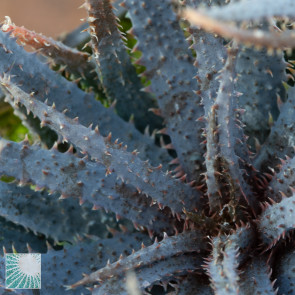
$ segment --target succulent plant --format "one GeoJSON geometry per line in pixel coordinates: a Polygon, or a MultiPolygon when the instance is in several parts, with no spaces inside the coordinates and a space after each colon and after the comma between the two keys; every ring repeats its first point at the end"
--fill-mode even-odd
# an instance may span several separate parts
{"type": "MultiPolygon", "coordinates": [[[[31,138],[18,142],[0,138],[0,175],[13,178],[12,182],[1,180],[0,185],[0,231],[4,244],[11,240],[22,252],[25,241],[29,243],[28,252],[42,252],[42,294],[223,294],[295,294],[295,254],[293,230],[295,226],[294,155],[295,91],[292,87],[294,68],[291,56],[295,38],[292,22],[295,15],[293,0],[232,1],[221,0],[147,1],[125,0],[121,5],[133,24],[127,35],[119,29],[121,20],[117,17],[110,0],[86,0],[84,6],[88,13],[85,39],[75,33],[68,36],[67,43],[74,47],[82,44],[90,53],[70,47],[61,42],[17,26],[8,18],[3,22],[0,33],[0,81],[5,100],[29,129],[31,138]],[[47,243],[47,252],[40,234],[56,242],[64,242],[60,251],[47,243]],[[95,237],[89,228],[97,232],[105,226],[112,235],[95,237]],[[27,52],[19,43],[32,46],[38,54],[27,52]],[[133,37],[138,41],[131,51],[127,46],[133,37]],[[116,222],[105,212],[115,212],[116,222]],[[18,224],[29,230],[26,234],[18,224]]],[[[4,257],[0,257],[0,294],[32,294],[30,290],[5,290],[4,257]]]]}

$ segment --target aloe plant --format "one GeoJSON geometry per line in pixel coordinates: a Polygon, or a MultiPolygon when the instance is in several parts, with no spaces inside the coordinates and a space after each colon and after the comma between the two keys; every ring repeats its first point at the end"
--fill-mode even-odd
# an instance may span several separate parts
{"type": "MultiPolygon", "coordinates": [[[[293,85],[294,68],[291,56],[295,38],[292,21],[295,15],[293,1],[253,0],[233,1],[220,0],[154,1],[125,0],[121,4],[120,21],[109,0],[86,0],[83,5],[88,14],[87,21],[83,26],[90,34],[80,39],[74,31],[66,41],[80,50],[14,24],[9,17],[3,22],[0,33],[0,83],[6,101],[29,130],[30,140],[27,136],[21,143],[4,138],[0,138],[0,175],[4,177],[0,183],[0,214],[2,245],[13,243],[12,252],[23,251],[26,241],[29,252],[42,252],[42,287],[39,294],[171,294],[294,294],[294,230],[295,226],[294,155],[295,93],[293,85]],[[131,28],[127,33],[119,27],[123,17],[131,20],[131,28]],[[28,53],[19,43],[31,46],[36,53],[28,53]],[[135,273],[136,283],[130,285],[130,272],[135,273]],[[136,44],[131,48],[127,47],[135,38],[136,44]],[[81,49],[82,42],[87,52],[81,49]]],[[[0,257],[0,289],[3,294],[32,294],[30,290],[5,290],[4,257],[0,257]]]]}

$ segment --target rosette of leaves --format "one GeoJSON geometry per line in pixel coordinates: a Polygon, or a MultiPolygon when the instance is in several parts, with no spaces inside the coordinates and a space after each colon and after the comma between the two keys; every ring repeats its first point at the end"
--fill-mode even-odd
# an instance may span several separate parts
{"type": "MultiPolygon", "coordinates": [[[[14,222],[57,241],[71,241],[73,245],[65,245],[61,251],[50,248],[42,257],[42,294],[99,294],[154,294],[158,292],[176,294],[294,294],[294,230],[295,224],[294,153],[295,92],[292,84],[294,69],[291,55],[295,39],[292,21],[295,15],[293,1],[253,0],[236,1],[210,0],[164,1],[142,1],[126,0],[121,4],[132,24],[127,36],[119,29],[120,23],[109,0],[87,0],[83,5],[87,11],[90,54],[69,47],[62,43],[15,25],[7,18],[0,33],[0,80],[5,99],[39,142],[31,144],[27,139],[19,143],[0,138],[0,174],[14,178],[14,183],[0,182],[2,223],[14,222]],[[70,204],[70,199],[99,213],[101,209],[114,212],[121,229],[120,233],[108,226],[114,237],[97,238],[87,236],[78,240],[72,237],[89,233],[89,225],[103,220],[70,204]],[[27,53],[18,43],[32,46],[38,54],[27,53]],[[129,219],[138,232],[126,228],[120,221],[129,219]],[[28,213],[33,206],[36,210],[37,223],[28,213]],[[133,37],[137,41],[131,52],[127,45],[133,37]],[[130,285],[130,272],[135,273],[136,283],[130,285]],[[49,67],[52,63],[58,65],[60,74],[49,67]],[[40,62],[40,55],[48,59],[47,65],[40,62]],[[61,143],[67,143],[66,152],[61,151],[61,143]]],[[[1,259],[0,288],[4,292],[4,259],[1,259]]],[[[28,290],[9,290],[17,294],[30,294],[28,290]]],[[[21,239],[15,231],[15,243],[21,239]]]]}

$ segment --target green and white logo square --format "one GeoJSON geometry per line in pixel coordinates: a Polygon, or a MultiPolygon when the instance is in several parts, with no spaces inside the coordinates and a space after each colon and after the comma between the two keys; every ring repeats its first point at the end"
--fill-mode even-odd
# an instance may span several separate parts
{"type": "Polygon", "coordinates": [[[9,289],[41,289],[41,254],[31,253],[27,254],[17,253],[10,253],[5,255],[6,280],[5,287],[9,289]]]}

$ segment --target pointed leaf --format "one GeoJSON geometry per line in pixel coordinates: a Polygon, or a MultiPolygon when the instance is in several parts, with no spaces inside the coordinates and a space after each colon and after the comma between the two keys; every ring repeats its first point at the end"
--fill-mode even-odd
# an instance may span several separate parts
{"type": "Polygon", "coordinates": [[[241,275],[240,288],[240,294],[243,295],[261,294],[266,295],[275,295],[276,293],[273,288],[272,283],[270,279],[271,272],[267,264],[267,257],[255,257],[246,267],[243,271],[241,275]]]}
{"type": "Polygon", "coordinates": [[[34,99],[19,88],[4,77],[0,79],[2,84],[12,95],[15,99],[15,102],[23,105],[41,120],[41,123],[50,127],[64,138],[64,141],[70,141],[83,152],[89,154],[92,158],[101,163],[106,167],[106,175],[114,172],[122,179],[128,181],[132,185],[139,188],[142,192],[150,196],[159,203],[169,207],[175,212],[182,213],[183,206],[187,206],[187,208],[196,208],[197,204],[200,204],[200,193],[181,181],[173,179],[170,175],[162,172],[161,167],[153,167],[147,161],[143,162],[137,155],[137,151],[130,153],[118,143],[111,143],[109,139],[100,135],[98,129],[94,130],[85,127],[74,120],[67,117],[62,113],[56,112],[55,106],[51,107],[39,101],[34,99]],[[175,188],[171,191],[170,189],[171,185],[175,188]],[[167,194],[169,190],[169,197],[167,194]]]}
{"type": "Polygon", "coordinates": [[[94,65],[89,61],[89,54],[85,52],[82,52],[67,46],[62,43],[51,38],[27,29],[24,27],[20,27],[11,22],[10,18],[7,16],[1,28],[3,32],[11,32],[10,35],[11,37],[15,37],[23,44],[30,46],[35,50],[51,59],[57,64],[66,65],[68,71],[74,74],[79,75],[90,76],[87,74],[94,69],[94,65]]]}
{"type": "Polygon", "coordinates": [[[157,147],[152,139],[148,138],[135,129],[133,125],[126,122],[118,117],[113,110],[103,107],[101,103],[95,100],[94,96],[79,89],[76,84],[70,82],[51,70],[45,65],[40,62],[32,53],[28,53],[15,42],[9,35],[0,30],[0,69],[0,73],[8,73],[12,75],[12,79],[17,85],[22,84],[21,89],[28,93],[34,93],[36,99],[43,101],[47,99],[50,104],[55,103],[57,109],[61,112],[67,110],[67,115],[73,118],[79,116],[81,124],[88,126],[92,123],[100,126],[100,132],[105,136],[112,132],[114,138],[120,138],[128,143],[130,150],[138,149],[143,159],[151,159],[154,165],[162,164],[167,166],[171,159],[167,152],[157,147]]]}
{"type": "Polygon", "coordinates": [[[286,102],[282,105],[280,110],[280,114],[277,120],[271,130],[271,132],[260,152],[255,159],[254,164],[257,169],[269,166],[273,168],[279,163],[279,158],[283,158],[287,155],[288,156],[293,156],[294,154],[295,137],[294,136],[294,128],[295,120],[294,122],[295,93],[295,87],[291,87],[288,91],[288,98],[286,102]]]}
{"type": "Polygon", "coordinates": [[[266,196],[276,202],[279,202],[283,199],[281,198],[286,196],[289,197],[293,195],[293,191],[292,188],[295,187],[295,158],[291,158],[293,159],[288,159],[281,165],[279,173],[275,174],[269,184],[266,191],[266,196]]]}
{"type": "Polygon", "coordinates": [[[109,211],[112,211],[123,217],[126,217],[139,224],[144,224],[153,229],[159,232],[170,229],[169,217],[165,213],[160,211],[156,205],[150,206],[151,200],[139,194],[136,189],[129,186],[116,179],[118,175],[112,174],[107,176],[105,167],[100,164],[91,162],[86,159],[81,159],[76,157],[70,153],[60,153],[54,148],[49,151],[41,149],[37,145],[29,147],[25,141],[21,144],[7,141],[1,138],[0,143],[0,174],[14,177],[22,183],[33,183],[39,189],[45,188],[52,192],[56,192],[62,195],[62,198],[72,197],[80,199],[81,204],[86,201],[94,205],[94,209],[102,207],[109,211]],[[153,226],[154,221],[158,222],[153,226]]]}
{"type": "Polygon", "coordinates": [[[73,241],[77,234],[82,235],[88,232],[88,221],[83,218],[84,211],[77,202],[72,199],[62,200],[57,200],[58,196],[57,194],[50,196],[45,192],[35,192],[26,187],[18,187],[13,183],[8,184],[1,181],[0,184],[0,216],[4,217],[8,220],[14,223],[19,224],[33,231],[41,233],[48,237],[51,237],[55,240],[60,241],[64,240],[73,241]]]}
{"type": "Polygon", "coordinates": [[[183,15],[190,23],[196,26],[199,26],[205,30],[211,32],[228,39],[232,39],[239,43],[249,45],[253,45],[261,48],[262,47],[270,49],[278,49],[295,48],[295,33],[291,31],[286,31],[282,33],[277,31],[271,32],[256,29],[254,30],[248,30],[239,28],[238,26],[232,25],[209,16],[202,11],[196,10],[190,8],[186,9],[183,15]]]}
{"type": "MultiPolygon", "coordinates": [[[[278,95],[284,102],[286,98],[286,92],[282,82],[287,81],[285,72],[286,68],[286,63],[282,53],[272,56],[267,54],[266,50],[257,51],[257,50],[243,47],[238,54],[236,65],[236,70],[239,77],[237,84],[237,90],[242,94],[239,98],[239,107],[246,111],[240,116],[241,120],[245,125],[245,132],[249,137],[250,135],[249,142],[254,151],[255,143],[255,137],[261,144],[264,143],[270,131],[271,126],[269,121],[270,115],[275,122],[279,115],[279,109],[277,103],[278,95]]],[[[260,167],[255,168],[260,169],[260,167]]]]}
{"type": "Polygon", "coordinates": [[[136,1],[128,0],[123,3],[128,10],[133,26],[133,32],[138,41],[136,48],[142,52],[142,56],[138,62],[146,67],[144,74],[151,82],[150,88],[157,98],[161,113],[166,123],[167,128],[167,132],[171,139],[173,146],[177,153],[181,166],[189,181],[195,180],[199,182],[201,177],[200,174],[203,168],[203,162],[204,146],[201,146],[202,139],[201,134],[202,122],[196,120],[204,115],[200,97],[193,93],[194,90],[198,90],[198,84],[192,79],[196,74],[196,69],[193,65],[193,58],[180,27],[176,16],[173,11],[171,1],[167,0],[160,2],[156,0],[146,1],[142,3],[136,1]]]}
{"type": "Polygon", "coordinates": [[[287,233],[295,228],[295,211],[293,209],[295,202],[295,196],[293,193],[292,197],[282,199],[281,203],[276,203],[267,206],[267,207],[261,215],[258,221],[259,230],[261,231],[263,240],[268,246],[269,249],[274,246],[280,238],[284,238],[287,233]]]}
{"type": "MultiPolygon", "coordinates": [[[[144,289],[148,287],[154,283],[159,281],[170,277],[174,274],[180,275],[183,273],[189,272],[196,269],[196,268],[200,267],[202,261],[201,258],[195,255],[182,255],[180,256],[172,257],[167,260],[162,260],[149,266],[145,267],[139,271],[135,272],[139,287],[140,290],[144,291],[144,289]]],[[[112,278],[101,284],[102,285],[95,289],[92,294],[95,295],[113,294],[122,295],[126,295],[130,294],[126,287],[126,280],[125,276],[122,278],[112,278]]]]}
{"type": "Polygon", "coordinates": [[[160,242],[156,242],[152,245],[148,247],[142,247],[142,249],[129,256],[111,264],[93,273],[70,286],[70,288],[75,288],[79,286],[99,281],[103,282],[113,277],[119,277],[127,271],[130,270],[144,267],[160,260],[166,259],[170,257],[188,252],[199,252],[205,249],[205,244],[202,237],[199,232],[190,231],[192,232],[184,232],[176,236],[164,236],[164,239],[160,242]]]}
{"type": "Polygon", "coordinates": [[[210,209],[214,211],[218,210],[217,204],[215,202],[216,198],[220,198],[219,193],[224,191],[224,198],[227,197],[229,205],[233,211],[232,215],[236,216],[237,204],[246,201],[255,213],[256,201],[250,187],[245,180],[242,170],[239,169],[239,157],[235,154],[236,138],[238,126],[235,121],[237,105],[237,97],[235,87],[236,78],[235,73],[235,61],[238,50],[233,48],[228,51],[228,58],[226,63],[219,76],[220,84],[216,100],[209,115],[209,128],[211,128],[212,135],[216,142],[218,154],[215,154],[213,158],[215,160],[213,168],[219,174],[213,174],[219,184],[218,192],[216,191],[211,195],[216,197],[209,200],[210,204],[210,209]],[[224,182],[228,184],[227,188],[220,186],[224,182]]]}
{"type": "Polygon", "coordinates": [[[228,294],[232,294],[239,295],[239,289],[238,282],[239,278],[237,270],[238,265],[235,258],[238,252],[236,243],[230,243],[225,245],[220,239],[217,238],[213,240],[213,244],[212,261],[208,265],[208,273],[211,277],[212,285],[216,295],[228,294]]]}
{"type": "Polygon", "coordinates": [[[239,228],[235,232],[228,236],[223,235],[213,239],[212,243],[213,247],[212,256],[207,266],[207,272],[211,278],[212,286],[216,294],[239,294],[239,277],[237,268],[240,264],[244,263],[248,256],[248,251],[255,242],[255,234],[252,228],[248,225],[243,227],[239,228]]]}
{"type": "Polygon", "coordinates": [[[219,20],[232,21],[237,21],[235,22],[244,21],[248,21],[252,20],[256,21],[260,20],[264,18],[268,18],[276,16],[279,17],[295,17],[295,4],[293,0],[282,0],[278,2],[271,0],[262,0],[258,1],[254,0],[245,0],[241,1],[235,2],[229,4],[224,7],[216,7],[202,11],[209,16],[219,20]]]}
{"type": "MultiPolygon", "coordinates": [[[[211,212],[218,210],[222,207],[221,202],[220,187],[215,175],[214,174],[216,167],[215,168],[216,157],[218,153],[218,142],[217,135],[213,133],[216,132],[216,119],[214,114],[211,114],[211,108],[215,101],[216,93],[218,92],[219,82],[216,78],[219,71],[223,68],[226,57],[226,50],[223,44],[223,40],[208,33],[202,30],[191,28],[193,40],[193,48],[196,52],[197,55],[195,65],[198,69],[198,73],[196,77],[200,85],[200,94],[204,107],[206,122],[205,132],[206,140],[206,153],[205,160],[207,172],[206,173],[207,193],[211,212]]],[[[194,1],[189,1],[188,5],[192,5],[194,1]]]]}
{"type": "Polygon", "coordinates": [[[148,124],[151,130],[158,129],[162,129],[162,119],[151,112],[147,111],[151,108],[156,108],[157,106],[151,95],[145,92],[141,91],[143,87],[134,67],[131,63],[130,57],[127,52],[122,39],[125,38],[119,30],[116,18],[109,0],[87,0],[85,5],[88,11],[88,19],[92,43],[92,47],[97,64],[96,68],[101,82],[107,97],[113,101],[116,100],[116,109],[119,115],[127,121],[133,114],[135,126],[142,132],[148,124]]]}

